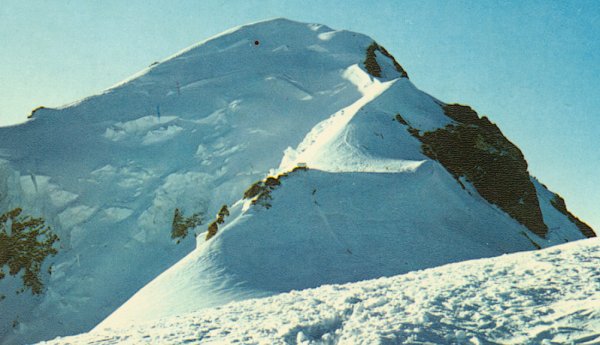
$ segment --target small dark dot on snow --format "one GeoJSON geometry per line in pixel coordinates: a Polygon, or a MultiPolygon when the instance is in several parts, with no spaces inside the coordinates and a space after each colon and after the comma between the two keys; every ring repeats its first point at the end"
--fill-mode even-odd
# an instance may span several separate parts
{"type": "Polygon", "coordinates": [[[254,43],[254,45],[258,46],[260,43],[258,40],[255,40],[254,43]]]}

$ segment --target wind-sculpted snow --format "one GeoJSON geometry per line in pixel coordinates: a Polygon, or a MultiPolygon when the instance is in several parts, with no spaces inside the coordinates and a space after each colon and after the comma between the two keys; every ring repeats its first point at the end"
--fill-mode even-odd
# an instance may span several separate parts
{"type": "MultiPolygon", "coordinates": [[[[205,242],[203,233],[198,236],[198,246],[193,252],[145,286],[100,324],[97,328],[112,327],[175,315],[252,297],[261,297],[287,291],[317,287],[324,284],[342,283],[398,274],[464,260],[501,255],[505,253],[534,249],[531,238],[524,233],[524,227],[480,197],[474,197],[458,185],[447,171],[435,161],[426,161],[411,169],[389,173],[373,172],[333,172],[310,169],[294,171],[278,179],[279,183],[262,201],[240,200],[230,208],[230,213],[214,237],[205,242]]],[[[548,240],[537,239],[540,245],[548,246],[548,240]]]]}
{"type": "Polygon", "coordinates": [[[414,161],[373,156],[362,150],[354,143],[349,142],[348,133],[351,128],[349,124],[359,112],[363,111],[365,106],[383,93],[398,80],[383,82],[373,80],[356,65],[346,69],[345,76],[355,84],[363,96],[354,103],[340,110],[327,119],[316,125],[306,136],[296,149],[288,148],[280,166],[279,170],[284,172],[292,169],[299,164],[305,164],[314,169],[331,172],[372,172],[387,173],[413,171],[421,165],[424,160],[414,161]]]}
{"type": "Polygon", "coordinates": [[[16,279],[8,277],[0,281],[0,292],[7,297],[0,302],[0,344],[27,342],[90,329],[149,281],[191,251],[195,243],[192,236],[177,244],[171,239],[170,230],[175,207],[187,214],[200,213],[208,220],[223,204],[235,202],[247,186],[277,167],[286,147],[296,147],[313,126],[363,96],[345,74],[347,69],[364,59],[364,51],[373,40],[364,35],[285,20],[272,20],[235,29],[197,45],[147,69],[101,94],[90,97],[60,109],[40,109],[26,124],[0,129],[0,212],[19,206],[34,216],[43,216],[61,239],[58,255],[42,269],[45,273],[51,263],[53,275],[45,277],[46,291],[35,299],[28,294],[14,295],[16,279]]]}
{"type": "Polygon", "coordinates": [[[584,237],[573,223],[550,203],[554,200],[545,187],[536,185],[541,211],[549,231],[545,239],[536,236],[504,212],[484,200],[466,180],[459,184],[440,163],[421,153],[421,144],[409,130],[432,131],[453,122],[442,110],[443,103],[417,89],[382,48],[366,59],[374,40],[363,34],[279,19],[237,27],[159,62],[102,93],[58,109],[40,108],[26,124],[0,129],[0,212],[20,206],[27,214],[44,217],[61,239],[57,256],[44,263],[44,293],[33,298],[28,292],[17,295],[18,276],[1,279],[0,344],[24,343],[86,331],[103,321],[102,327],[154,319],[255,297],[262,297],[297,289],[389,276],[452,262],[550,246],[584,237]],[[259,200],[243,199],[244,191],[258,181],[293,170],[297,166],[308,166],[308,170],[291,173],[259,200]],[[184,238],[171,239],[175,209],[183,217],[197,216],[206,222],[184,238]],[[210,231],[209,242],[202,232],[224,204],[232,213],[210,231]],[[377,64],[379,78],[369,74],[364,63],[377,64]]]}
{"type": "Polygon", "coordinates": [[[600,239],[589,239],[538,251],[515,254],[448,265],[398,276],[342,285],[332,285],[301,291],[296,291],[262,299],[254,299],[192,313],[184,314],[151,323],[140,323],[122,328],[98,329],[90,333],[42,343],[47,345],[86,344],[236,344],[443,344],[598,344],[600,338],[600,239]]]}

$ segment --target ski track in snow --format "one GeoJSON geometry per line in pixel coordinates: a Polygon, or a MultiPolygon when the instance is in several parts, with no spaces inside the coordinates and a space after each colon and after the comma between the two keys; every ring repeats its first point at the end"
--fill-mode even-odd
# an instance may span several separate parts
{"type": "Polygon", "coordinates": [[[99,330],[78,336],[62,338],[40,343],[47,345],[88,344],[320,344],[598,344],[600,340],[600,269],[597,265],[600,259],[600,239],[588,239],[539,251],[520,253],[447,265],[398,276],[342,285],[329,285],[302,291],[294,291],[267,298],[249,300],[130,327],[99,330]]]}

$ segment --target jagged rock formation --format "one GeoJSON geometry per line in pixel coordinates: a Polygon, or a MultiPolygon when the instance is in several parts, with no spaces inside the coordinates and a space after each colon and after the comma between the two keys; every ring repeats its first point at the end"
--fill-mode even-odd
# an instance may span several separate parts
{"type": "Polygon", "coordinates": [[[456,104],[443,105],[444,113],[456,122],[436,130],[427,132],[417,136],[423,143],[423,152],[428,156],[439,161],[448,169],[458,181],[463,177],[473,185],[481,196],[491,203],[496,205],[536,234],[544,237],[548,230],[544,222],[535,189],[527,169],[528,165],[521,151],[503,135],[499,128],[486,117],[480,117],[470,107],[456,104]]]}
{"type": "Polygon", "coordinates": [[[381,65],[377,61],[377,52],[381,53],[385,57],[391,60],[396,71],[400,73],[400,76],[404,78],[408,78],[408,74],[400,64],[396,60],[386,49],[375,42],[373,42],[367,49],[366,54],[366,58],[364,62],[364,65],[368,73],[373,76],[379,78],[384,77],[382,73],[382,69],[381,65]]]}
{"type": "Polygon", "coordinates": [[[576,225],[584,236],[588,238],[596,237],[597,236],[593,229],[587,224],[574,215],[567,209],[566,204],[563,198],[559,195],[555,194],[554,198],[551,200],[551,204],[560,212],[566,216],[567,216],[570,221],[576,225]]]}

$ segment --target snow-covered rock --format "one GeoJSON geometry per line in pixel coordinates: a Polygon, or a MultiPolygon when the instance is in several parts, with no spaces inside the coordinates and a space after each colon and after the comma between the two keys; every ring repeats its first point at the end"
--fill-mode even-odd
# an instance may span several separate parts
{"type": "Polygon", "coordinates": [[[588,239],[533,252],[527,252],[452,264],[397,276],[341,285],[331,285],[259,299],[253,299],[145,323],[139,322],[125,327],[99,328],[87,334],[43,342],[47,345],[86,344],[210,344],[512,344],[597,344],[600,340],[600,239],[588,239]]]}
{"type": "Polygon", "coordinates": [[[393,58],[376,49],[373,61],[381,68],[381,78],[369,74],[365,62],[373,39],[358,33],[278,19],[235,28],[172,56],[108,90],[59,109],[42,108],[24,125],[0,128],[0,211],[20,206],[26,213],[44,217],[61,239],[58,255],[47,262],[53,273],[44,277],[46,288],[43,295],[15,294],[19,277],[0,279],[0,290],[7,297],[0,302],[0,342],[6,344],[36,341],[89,330],[112,313],[100,327],[145,319],[153,319],[241,299],[275,294],[280,292],[393,275],[452,262],[544,247],[584,237],[572,221],[552,205],[553,194],[540,184],[535,185],[544,221],[550,230],[544,238],[536,236],[507,213],[483,199],[468,181],[455,179],[439,162],[422,153],[422,144],[409,130],[432,131],[454,122],[443,111],[441,102],[414,87],[393,58]],[[257,180],[290,171],[298,165],[310,168],[291,173],[271,192],[270,209],[241,198],[245,190],[257,180]],[[187,215],[202,213],[206,224],[196,230],[197,244],[192,235],[179,242],[170,237],[175,208],[187,215]],[[232,211],[211,240],[205,241],[204,227],[225,203],[232,211]],[[399,113],[411,128],[396,120],[399,113]]]}

